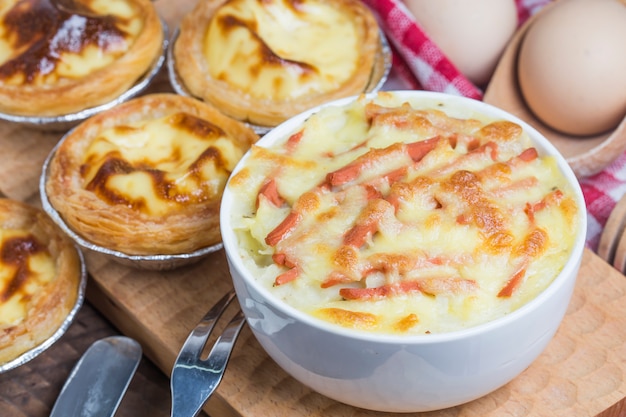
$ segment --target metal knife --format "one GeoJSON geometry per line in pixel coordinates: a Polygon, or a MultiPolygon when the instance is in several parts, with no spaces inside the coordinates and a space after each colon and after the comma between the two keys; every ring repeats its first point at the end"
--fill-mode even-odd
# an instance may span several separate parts
{"type": "Polygon", "coordinates": [[[112,417],[117,409],[140,362],[142,355],[141,345],[133,339],[123,336],[112,336],[98,340],[91,345],[76,364],[65,383],[53,407],[50,417],[112,417]]]}

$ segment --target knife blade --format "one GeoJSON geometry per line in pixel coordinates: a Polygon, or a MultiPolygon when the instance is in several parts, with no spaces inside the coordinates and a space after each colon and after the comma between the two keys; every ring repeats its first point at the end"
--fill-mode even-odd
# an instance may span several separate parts
{"type": "Polygon", "coordinates": [[[91,345],[75,365],[64,385],[51,411],[50,417],[112,417],[117,409],[121,400],[129,385],[142,357],[142,350],[140,344],[133,339],[123,336],[112,336],[98,340],[91,345]]]}

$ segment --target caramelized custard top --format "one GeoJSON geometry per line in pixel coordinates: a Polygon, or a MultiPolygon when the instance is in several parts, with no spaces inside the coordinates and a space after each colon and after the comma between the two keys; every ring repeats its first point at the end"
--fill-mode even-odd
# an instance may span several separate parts
{"type": "Polygon", "coordinates": [[[187,113],[180,112],[162,118],[140,123],[120,125],[102,132],[88,147],[81,168],[84,188],[95,193],[102,200],[112,205],[121,204],[150,215],[163,215],[172,210],[180,210],[181,206],[202,202],[213,198],[220,193],[235,163],[241,158],[243,151],[235,146],[222,129],[210,122],[187,113]]]}
{"type": "Polygon", "coordinates": [[[91,3],[82,3],[75,14],[59,9],[49,0],[19,0],[3,11],[0,6],[0,82],[11,84],[28,84],[53,82],[60,77],[69,77],[78,78],[96,69],[101,68],[128,49],[137,30],[137,20],[139,16],[135,16],[123,7],[111,7],[115,2],[100,11],[91,3]],[[92,14],[102,14],[93,18],[92,14]]]}
{"type": "Polygon", "coordinates": [[[40,242],[35,236],[24,230],[0,229],[0,329],[5,325],[11,326],[19,322],[24,318],[29,304],[39,288],[52,280],[57,272],[54,260],[45,245],[40,242]]]}
{"type": "Polygon", "coordinates": [[[29,257],[45,251],[45,247],[38,242],[34,237],[30,236],[15,236],[7,239],[1,242],[0,251],[0,260],[3,265],[11,267],[14,271],[11,277],[0,293],[0,302],[4,302],[17,293],[23,291],[31,272],[29,265],[29,257]]]}
{"type": "Polygon", "coordinates": [[[298,97],[335,90],[358,70],[360,33],[359,23],[350,18],[345,12],[329,3],[309,0],[231,0],[226,2],[217,10],[210,23],[204,39],[204,51],[211,76],[255,97],[281,99],[298,97]]]}

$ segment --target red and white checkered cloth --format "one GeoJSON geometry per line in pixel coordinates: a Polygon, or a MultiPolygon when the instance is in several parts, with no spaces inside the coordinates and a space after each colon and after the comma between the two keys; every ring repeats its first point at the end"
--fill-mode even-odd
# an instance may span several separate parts
{"type": "MultiPolygon", "coordinates": [[[[471,83],[448,59],[422,29],[405,6],[402,0],[361,0],[374,11],[383,30],[388,38],[393,54],[392,72],[394,77],[398,78],[407,89],[420,89],[450,93],[481,100],[484,92],[471,83]]],[[[611,211],[617,202],[626,192],[626,152],[604,170],[596,175],[580,180],[587,205],[588,217],[587,246],[593,250],[597,250],[600,235],[611,211]]],[[[515,0],[518,11],[518,28],[529,18],[552,0],[515,0]]]]}

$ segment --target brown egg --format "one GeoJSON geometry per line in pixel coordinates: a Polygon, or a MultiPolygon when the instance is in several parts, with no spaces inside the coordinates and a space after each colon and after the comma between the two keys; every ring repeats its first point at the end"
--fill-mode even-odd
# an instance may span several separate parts
{"type": "Polygon", "coordinates": [[[626,115],[626,2],[619,0],[560,0],[555,5],[537,17],[530,27],[521,45],[518,61],[518,76],[521,93],[529,108],[537,118],[553,129],[569,135],[582,136],[599,134],[615,128],[626,115]]]}
{"type": "Polygon", "coordinates": [[[501,55],[517,26],[517,10],[514,0],[404,0],[407,7],[428,36],[465,77],[478,86],[484,86],[489,80],[501,55]]]}

